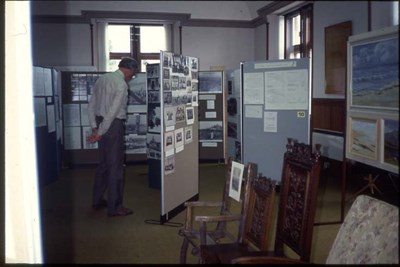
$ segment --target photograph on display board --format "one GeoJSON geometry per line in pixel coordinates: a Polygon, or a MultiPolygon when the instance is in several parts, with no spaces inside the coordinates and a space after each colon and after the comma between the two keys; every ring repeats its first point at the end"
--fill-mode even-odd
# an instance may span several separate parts
{"type": "Polygon", "coordinates": [[[147,139],[145,135],[129,134],[130,135],[125,135],[125,153],[128,154],[146,154],[147,150],[147,139]]]}
{"type": "Polygon", "coordinates": [[[192,107],[186,107],[186,124],[189,125],[193,124],[194,122],[194,108],[192,107]]]}
{"type": "Polygon", "coordinates": [[[355,155],[363,157],[374,160],[377,160],[378,128],[377,124],[377,120],[364,119],[358,118],[351,118],[350,125],[350,152],[355,155]]]}
{"type": "Polygon", "coordinates": [[[222,93],[222,72],[202,71],[198,73],[198,79],[199,93],[222,93]]]}
{"type": "Polygon", "coordinates": [[[192,83],[192,92],[198,92],[198,83],[199,82],[192,80],[191,85],[192,83]]]}
{"type": "Polygon", "coordinates": [[[146,135],[147,131],[147,114],[145,113],[136,113],[132,114],[127,114],[127,117],[125,125],[125,134],[129,134],[146,135]]]}
{"type": "Polygon", "coordinates": [[[159,65],[157,64],[147,64],[146,67],[146,72],[147,78],[158,78],[159,76],[159,65]]]}
{"type": "Polygon", "coordinates": [[[175,75],[172,75],[170,80],[171,82],[171,90],[175,91],[179,89],[179,76],[175,75]]]}
{"type": "Polygon", "coordinates": [[[178,73],[182,74],[187,75],[189,74],[189,70],[188,61],[187,57],[180,55],[175,55],[174,53],[173,58],[172,73],[178,73]]]}
{"type": "Polygon", "coordinates": [[[228,121],[228,137],[237,138],[237,123],[228,121]]]}
{"type": "Polygon", "coordinates": [[[163,82],[163,91],[166,92],[171,91],[171,83],[169,79],[164,79],[163,82]]]}
{"type": "Polygon", "coordinates": [[[164,115],[165,127],[174,126],[176,122],[176,108],[174,107],[165,107],[164,110],[164,115]]]}
{"type": "Polygon", "coordinates": [[[161,108],[156,104],[148,104],[148,121],[147,125],[148,129],[148,132],[159,133],[160,133],[161,129],[161,108]]]}
{"type": "Polygon", "coordinates": [[[370,36],[362,39],[349,42],[350,52],[350,64],[349,68],[350,72],[350,92],[351,106],[368,108],[395,109],[399,109],[399,47],[398,28],[395,33],[378,35],[370,32],[370,36]]]}
{"type": "Polygon", "coordinates": [[[185,106],[181,105],[176,107],[176,123],[183,122],[185,121],[185,106]]]}
{"type": "Polygon", "coordinates": [[[163,68],[163,79],[165,80],[169,80],[170,76],[170,69],[168,68],[163,68]]]}
{"type": "Polygon", "coordinates": [[[172,66],[172,60],[173,62],[172,56],[172,52],[165,52],[165,50],[162,54],[163,58],[162,59],[162,66],[165,67],[171,68],[172,66]]]}
{"type": "Polygon", "coordinates": [[[164,171],[166,175],[173,173],[175,170],[175,156],[173,155],[166,157],[164,164],[164,171]]]}
{"type": "Polygon", "coordinates": [[[172,105],[172,92],[165,92],[163,93],[164,95],[164,106],[167,107],[173,106],[172,105]]]}
{"type": "Polygon", "coordinates": [[[185,144],[188,144],[192,142],[193,138],[193,127],[191,126],[187,126],[189,127],[185,127],[185,144]]]}
{"type": "Polygon", "coordinates": [[[196,58],[191,57],[190,59],[191,65],[191,70],[193,71],[198,70],[198,59],[196,58]]]}
{"type": "Polygon", "coordinates": [[[200,121],[199,124],[199,141],[207,141],[222,142],[223,138],[223,126],[222,121],[200,121]]]}
{"type": "Polygon", "coordinates": [[[161,134],[156,134],[148,133],[147,136],[147,154],[148,158],[159,159],[161,159],[161,134]]]}
{"type": "Polygon", "coordinates": [[[196,91],[194,92],[192,92],[192,106],[198,106],[198,92],[196,91]]]}
{"type": "Polygon", "coordinates": [[[147,86],[148,90],[160,90],[160,83],[159,78],[148,78],[147,81],[147,86]]]}
{"type": "Polygon", "coordinates": [[[180,128],[175,130],[175,148],[183,146],[184,142],[184,129],[182,128],[180,128]]]}
{"type": "Polygon", "coordinates": [[[160,91],[158,90],[149,90],[148,93],[148,103],[160,103],[160,91]]]}
{"type": "Polygon", "coordinates": [[[384,137],[383,146],[384,151],[383,155],[384,163],[385,163],[399,167],[399,122],[396,120],[384,120],[384,130],[383,139],[384,137]]]}
{"type": "Polygon", "coordinates": [[[164,133],[165,142],[164,143],[164,150],[166,151],[173,150],[175,145],[174,140],[175,139],[174,135],[174,131],[172,131],[164,133]]]}
{"type": "Polygon", "coordinates": [[[192,106],[192,93],[188,93],[187,96],[186,106],[187,105],[192,106]]]}
{"type": "Polygon", "coordinates": [[[128,84],[129,85],[128,94],[128,112],[146,112],[147,97],[146,82],[146,77],[144,73],[138,73],[135,78],[130,80],[128,84]]]}

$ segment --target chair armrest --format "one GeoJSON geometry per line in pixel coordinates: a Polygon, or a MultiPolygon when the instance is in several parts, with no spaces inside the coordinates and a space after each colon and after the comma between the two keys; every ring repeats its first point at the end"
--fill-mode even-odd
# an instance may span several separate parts
{"type": "Polygon", "coordinates": [[[199,227],[200,235],[200,241],[201,245],[206,245],[207,243],[207,223],[212,222],[212,223],[219,222],[240,221],[242,217],[240,214],[236,214],[238,215],[227,215],[207,216],[195,216],[195,221],[200,223],[200,229],[199,227]]]}
{"type": "Polygon", "coordinates": [[[186,202],[183,204],[187,207],[218,207],[222,206],[223,203],[220,201],[213,202],[207,201],[189,201],[191,202],[186,202]]]}
{"type": "Polygon", "coordinates": [[[198,222],[205,222],[203,223],[210,222],[219,222],[226,221],[224,222],[233,221],[238,221],[240,220],[242,216],[239,214],[235,215],[223,215],[207,216],[201,215],[203,216],[195,216],[195,221],[198,222]]]}
{"type": "Polygon", "coordinates": [[[216,201],[214,202],[208,201],[189,201],[184,203],[185,207],[187,207],[186,214],[185,230],[191,230],[193,227],[193,211],[195,207],[220,207],[224,204],[220,201],[216,201]]]}

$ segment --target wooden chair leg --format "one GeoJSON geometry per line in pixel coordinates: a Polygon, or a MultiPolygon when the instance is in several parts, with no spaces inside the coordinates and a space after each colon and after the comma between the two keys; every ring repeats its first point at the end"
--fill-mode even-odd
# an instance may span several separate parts
{"type": "Polygon", "coordinates": [[[186,264],[187,253],[189,242],[186,238],[184,238],[181,246],[180,255],[180,264],[186,264]]]}

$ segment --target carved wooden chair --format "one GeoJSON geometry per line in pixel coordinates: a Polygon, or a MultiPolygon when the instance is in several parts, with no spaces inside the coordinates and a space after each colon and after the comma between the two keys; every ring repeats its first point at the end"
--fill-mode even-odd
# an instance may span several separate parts
{"type": "Polygon", "coordinates": [[[242,206],[242,217],[240,222],[238,238],[235,242],[228,243],[210,244],[206,242],[205,235],[207,228],[207,224],[208,220],[198,217],[195,219],[201,222],[201,244],[200,248],[201,254],[201,263],[213,263],[211,264],[230,263],[231,259],[239,256],[249,251],[266,250],[269,242],[270,227],[272,222],[272,214],[274,206],[275,190],[275,182],[264,176],[259,175],[253,179],[246,192],[242,206]]]}
{"type": "MultiPolygon", "coordinates": [[[[232,198],[229,195],[232,163],[233,159],[229,157],[225,179],[225,184],[223,189],[222,200],[214,202],[210,201],[193,201],[185,203],[186,209],[186,219],[184,227],[179,230],[179,235],[183,237],[180,253],[180,263],[182,264],[186,263],[187,257],[187,251],[190,244],[192,248],[191,254],[200,258],[200,230],[198,224],[195,224],[194,218],[196,214],[197,210],[204,210],[203,208],[219,209],[218,215],[210,216],[216,212],[202,216],[203,220],[211,220],[215,221],[214,228],[207,231],[204,238],[208,244],[213,244],[222,239],[235,240],[237,234],[230,232],[227,226],[229,221],[240,221],[241,215],[238,211],[237,214],[232,214],[231,205],[232,198]],[[225,220],[216,221],[215,217],[223,217],[225,220]]],[[[243,197],[245,195],[246,185],[257,172],[257,165],[252,163],[245,164],[242,183],[242,188],[241,192],[243,197]]]]}
{"type": "MultiPolygon", "coordinates": [[[[341,225],[327,257],[325,264],[345,265],[350,264],[354,265],[359,264],[399,264],[399,237],[398,233],[399,227],[399,208],[383,201],[366,195],[359,195],[353,203],[341,225]]],[[[231,263],[236,264],[270,264],[289,263],[282,258],[265,256],[249,256],[234,259],[231,263]]],[[[300,262],[292,259],[292,263],[298,264],[300,262]]]]}
{"type": "Polygon", "coordinates": [[[316,150],[313,154],[312,147],[303,143],[299,143],[288,137],[288,142],[286,146],[287,150],[284,155],[282,171],[281,186],[279,196],[279,206],[276,231],[275,242],[273,251],[268,251],[263,248],[258,251],[252,251],[244,249],[233,252],[227,249],[216,254],[207,253],[206,247],[201,246],[203,259],[205,263],[230,263],[235,262],[235,258],[242,257],[259,255],[279,258],[273,258],[277,261],[288,257],[284,252],[284,247],[288,247],[299,256],[298,263],[309,262],[311,251],[311,245],[317,198],[320,173],[320,145],[316,145],[316,150]]]}

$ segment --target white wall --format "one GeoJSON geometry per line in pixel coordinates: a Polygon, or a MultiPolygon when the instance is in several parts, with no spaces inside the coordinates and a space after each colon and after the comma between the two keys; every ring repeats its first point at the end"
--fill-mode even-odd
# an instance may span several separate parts
{"type": "Polygon", "coordinates": [[[368,1],[363,1],[315,1],[314,4],[314,28],[313,35],[314,39],[313,46],[313,98],[344,98],[344,95],[339,95],[325,94],[325,27],[347,21],[352,21],[352,33],[357,34],[368,31],[368,1]]]}
{"type": "Polygon", "coordinates": [[[255,60],[266,60],[267,39],[266,34],[266,27],[265,23],[256,28],[255,31],[254,43],[255,51],[255,60]]]}
{"type": "Polygon", "coordinates": [[[91,66],[91,41],[90,24],[58,24],[36,23],[32,23],[32,50],[33,64],[39,66],[91,66]]]}
{"type": "Polygon", "coordinates": [[[185,13],[191,14],[191,18],[200,19],[211,19],[240,20],[253,20],[257,15],[257,9],[266,5],[272,1],[183,1],[95,1],[32,1],[32,14],[41,15],[47,14],[56,15],[81,15],[81,10],[103,11],[140,12],[152,12],[185,13]]]}
{"type": "Polygon", "coordinates": [[[199,58],[199,64],[200,70],[209,70],[210,66],[224,65],[226,69],[237,69],[241,61],[254,61],[254,29],[217,28],[185,27],[182,30],[183,47],[182,54],[197,57],[199,58]]]}

